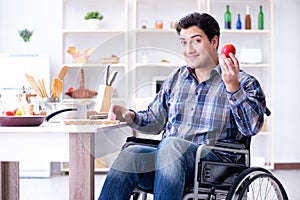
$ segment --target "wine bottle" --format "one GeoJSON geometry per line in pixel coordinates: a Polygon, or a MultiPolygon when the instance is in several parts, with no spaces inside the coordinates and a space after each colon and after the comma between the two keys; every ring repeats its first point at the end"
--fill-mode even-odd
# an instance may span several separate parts
{"type": "Polygon", "coordinates": [[[258,14],[258,28],[259,30],[263,30],[264,28],[264,15],[262,5],[260,5],[260,10],[258,14]]]}
{"type": "Polygon", "coordinates": [[[236,29],[242,29],[242,23],[240,18],[240,14],[238,14],[238,16],[236,24],[236,29]]]}
{"type": "Polygon", "coordinates": [[[248,4],[246,7],[245,25],[245,29],[251,29],[251,22],[250,9],[248,4]]]}
{"type": "Polygon", "coordinates": [[[231,29],[231,13],[229,8],[230,8],[228,4],[226,7],[226,11],[224,16],[225,28],[226,29],[231,29]]]}

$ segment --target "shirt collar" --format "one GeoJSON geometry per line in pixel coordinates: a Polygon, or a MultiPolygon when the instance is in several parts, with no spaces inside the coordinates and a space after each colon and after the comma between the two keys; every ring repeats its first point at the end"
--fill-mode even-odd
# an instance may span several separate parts
{"type": "MultiPolygon", "coordinates": [[[[221,69],[219,63],[211,72],[210,76],[209,80],[210,79],[218,75],[219,76],[221,76],[221,69]]],[[[196,69],[194,69],[187,65],[186,68],[187,72],[186,70],[186,78],[191,77],[189,76],[193,77],[194,76],[193,74],[195,70],[196,69]]]]}

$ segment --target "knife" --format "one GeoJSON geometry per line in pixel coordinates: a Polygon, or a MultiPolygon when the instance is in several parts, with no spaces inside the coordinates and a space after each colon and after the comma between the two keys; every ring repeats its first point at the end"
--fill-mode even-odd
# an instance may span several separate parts
{"type": "Polygon", "coordinates": [[[110,71],[110,66],[109,64],[106,68],[106,74],[105,81],[105,85],[109,85],[109,81],[110,71]]]}
{"type": "Polygon", "coordinates": [[[115,80],[118,73],[117,71],[114,71],[113,75],[108,84],[108,86],[111,86],[112,84],[115,80]]]}

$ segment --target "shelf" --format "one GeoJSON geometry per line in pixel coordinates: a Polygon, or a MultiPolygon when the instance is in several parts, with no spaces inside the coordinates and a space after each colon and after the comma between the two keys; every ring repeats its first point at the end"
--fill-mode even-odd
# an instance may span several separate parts
{"type": "MultiPolygon", "coordinates": [[[[241,3],[243,4],[255,2],[252,0],[208,0],[211,2],[224,3],[228,3],[226,4],[231,3],[241,3]]],[[[262,2],[266,2],[270,0],[255,0],[256,3],[262,2]]]]}
{"type": "Polygon", "coordinates": [[[145,63],[147,64],[141,63],[137,63],[136,66],[137,68],[150,67],[159,67],[157,68],[164,67],[169,67],[176,68],[181,66],[182,65],[167,63],[145,63]]]}
{"type": "Polygon", "coordinates": [[[271,64],[265,63],[258,64],[254,63],[252,64],[248,63],[250,64],[246,64],[240,63],[240,67],[243,68],[266,68],[271,67],[271,64]]]}
{"type": "Polygon", "coordinates": [[[270,34],[271,32],[272,31],[268,29],[262,30],[253,29],[249,30],[241,29],[242,30],[234,29],[221,29],[221,34],[270,34]]]}
{"type": "Polygon", "coordinates": [[[84,64],[68,63],[70,64],[66,63],[64,64],[63,65],[63,66],[67,66],[73,68],[82,68],[80,67],[89,68],[96,68],[101,67],[99,68],[105,67],[109,65],[112,67],[126,67],[126,64],[101,64],[103,63],[95,64],[84,64]]]}
{"type": "Polygon", "coordinates": [[[157,29],[153,28],[141,29],[139,28],[135,31],[138,33],[160,33],[158,34],[163,33],[176,33],[176,30],[174,29],[157,29]]]}
{"type": "Polygon", "coordinates": [[[124,29],[64,29],[61,31],[65,34],[74,33],[124,33],[127,31],[124,29]]]}
{"type": "MultiPolygon", "coordinates": [[[[180,67],[187,64],[183,63],[180,65],[181,64],[164,63],[136,63],[136,67],[138,68],[147,67],[170,67],[175,68],[180,67]]],[[[257,63],[250,64],[246,64],[240,63],[240,67],[243,68],[267,68],[271,66],[271,64],[264,63],[256,64],[257,63]]]]}

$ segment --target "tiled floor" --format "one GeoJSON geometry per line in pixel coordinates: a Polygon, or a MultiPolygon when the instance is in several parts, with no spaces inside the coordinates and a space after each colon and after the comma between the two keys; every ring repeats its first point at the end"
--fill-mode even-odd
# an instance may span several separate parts
{"type": "MultiPolygon", "coordinates": [[[[20,182],[20,200],[68,200],[68,176],[55,175],[50,178],[45,178],[41,179],[35,178],[22,178],[20,182]]],[[[272,173],[278,178],[285,188],[288,194],[290,200],[294,200],[299,199],[300,191],[298,187],[300,184],[300,170],[276,170],[272,173]]],[[[96,175],[95,180],[95,199],[97,199],[101,189],[101,187],[104,181],[105,175],[96,175]]]]}

